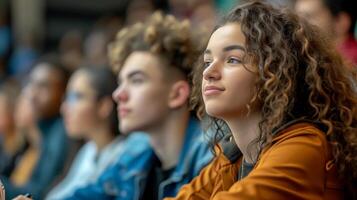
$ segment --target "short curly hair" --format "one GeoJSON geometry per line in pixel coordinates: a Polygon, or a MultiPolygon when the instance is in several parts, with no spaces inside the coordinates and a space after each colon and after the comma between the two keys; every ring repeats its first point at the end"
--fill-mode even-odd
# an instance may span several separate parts
{"type": "Polygon", "coordinates": [[[191,86],[191,74],[196,61],[208,39],[208,34],[199,30],[192,31],[189,20],[179,21],[170,15],[164,15],[160,12],[155,12],[147,22],[143,23],[138,23],[132,26],[125,28],[118,32],[115,41],[109,45],[109,60],[115,73],[119,72],[128,56],[133,52],[138,51],[143,51],[152,53],[160,57],[165,63],[165,68],[169,71],[171,66],[184,74],[191,86]]]}

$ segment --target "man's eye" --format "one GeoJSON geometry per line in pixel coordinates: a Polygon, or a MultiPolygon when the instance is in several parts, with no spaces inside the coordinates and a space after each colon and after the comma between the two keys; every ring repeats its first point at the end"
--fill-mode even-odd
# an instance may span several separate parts
{"type": "Polygon", "coordinates": [[[143,79],[141,78],[135,78],[131,79],[131,82],[135,84],[138,84],[143,83],[143,79]]]}
{"type": "Polygon", "coordinates": [[[204,68],[210,67],[208,66],[212,63],[208,61],[204,61],[204,68]]]}

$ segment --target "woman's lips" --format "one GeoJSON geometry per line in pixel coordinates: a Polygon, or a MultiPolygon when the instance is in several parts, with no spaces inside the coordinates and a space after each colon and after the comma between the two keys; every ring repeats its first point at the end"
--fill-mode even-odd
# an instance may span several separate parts
{"type": "Polygon", "coordinates": [[[210,96],[217,95],[223,92],[224,90],[224,88],[215,86],[206,86],[205,85],[203,94],[206,96],[210,96]]]}

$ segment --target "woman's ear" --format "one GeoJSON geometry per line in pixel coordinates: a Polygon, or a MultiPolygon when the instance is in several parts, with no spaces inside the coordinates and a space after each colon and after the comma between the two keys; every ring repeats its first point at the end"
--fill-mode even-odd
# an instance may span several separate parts
{"type": "Polygon", "coordinates": [[[190,93],[190,86],[188,82],[183,80],[182,80],[175,82],[171,87],[170,93],[169,95],[168,106],[173,109],[178,108],[184,105],[188,102],[190,93]]]}
{"type": "Polygon", "coordinates": [[[105,97],[101,99],[98,104],[98,114],[100,117],[100,118],[104,119],[108,117],[109,117],[109,116],[114,108],[113,109],[114,104],[111,98],[109,97],[105,97]]]}

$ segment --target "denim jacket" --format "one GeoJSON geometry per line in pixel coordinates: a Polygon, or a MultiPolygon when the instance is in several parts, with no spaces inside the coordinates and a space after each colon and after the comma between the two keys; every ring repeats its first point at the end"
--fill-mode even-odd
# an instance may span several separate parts
{"type": "MultiPolygon", "coordinates": [[[[146,184],[150,184],[150,180],[147,180],[148,174],[151,168],[155,155],[149,143],[147,138],[141,137],[128,138],[124,151],[115,165],[114,165],[104,172],[97,183],[88,186],[84,188],[78,189],[70,199],[102,199],[139,200],[145,188],[146,184]]],[[[174,170],[168,179],[162,182],[159,187],[159,199],[175,196],[181,187],[185,184],[190,182],[194,177],[198,175],[202,168],[208,164],[213,157],[208,144],[204,137],[199,121],[192,117],[187,128],[183,146],[180,155],[178,163],[174,170]]]]}

